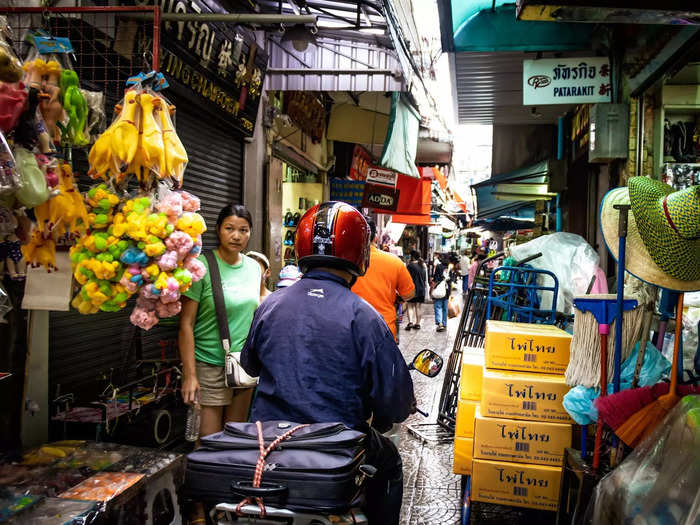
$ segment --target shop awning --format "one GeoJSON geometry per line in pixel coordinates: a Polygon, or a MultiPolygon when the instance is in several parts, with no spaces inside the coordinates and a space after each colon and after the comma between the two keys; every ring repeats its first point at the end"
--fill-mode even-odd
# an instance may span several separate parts
{"type": "Polygon", "coordinates": [[[592,25],[568,23],[550,24],[546,22],[517,20],[515,2],[511,0],[440,0],[438,3],[441,15],[441,28],[443,36],[443,50],[462,52],[485,51],[558,51],[584,49],[590,45],[590,39],[593,29],[592,25]]]}
{"type": "Polygon", "coordinates": [[[496,175],[485,181],[471,186],[477,205],[476,220],[503,217],[518,217],[531,219],[534,215],[534,207],[529,197],[516,201],[503,200],[499,194],[498,187],[515,190],[529,184],[538,189],[549,182],[549,161],[543,161],[531,166],[503,174],[496,175]],[[532,212],[527,211],[531,208],[532,212]]]}
{"type": "Polygon", "coordinates": [[[407,225],[413,225],[428,226],[432,224],[431,222],[430,215],[421,215],[399,214],[392,214],[392,223],[399,223],[407,225]]]}

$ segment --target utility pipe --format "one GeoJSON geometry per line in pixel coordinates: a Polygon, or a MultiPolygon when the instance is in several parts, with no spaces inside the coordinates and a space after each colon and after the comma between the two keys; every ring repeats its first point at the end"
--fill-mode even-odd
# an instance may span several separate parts
{"type": "Polygon", "coordinates": [[[326,74],[330,75],[347,74],[372,75],[378,74],[389,75],[397,79],[402,77],[402,73],[398,70],[386,69],[345,69],[323,68],[268,68],[266,73],[272,73],[292,75],[310,75],[326,74]]]}
{"type": "MultiPolygon", "coordinates": [[[[231,23],[261,25],[275,25],[282,24],[295,25],[299,24],[304,25],[315,25],[318,18],[314,15],[261,14],[229,13],[224,14],[220,13],[171,13],[163,12],[160,18],[165,21],[227,22],[231,23]]],[[[152,19],[153,15],[149,13],[137,14],[130,14],[128,18],[147,19],[152,19]]]]}

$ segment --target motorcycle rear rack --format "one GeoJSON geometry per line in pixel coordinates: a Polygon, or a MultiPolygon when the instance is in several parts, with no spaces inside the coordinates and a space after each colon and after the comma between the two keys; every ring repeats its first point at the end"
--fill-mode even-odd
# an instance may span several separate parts
{"type": "MultiPolygon", "coordinates": [[[[367,517],[358,509],[354,509],[340,516],[336,515],[332,516],[333,522],[328,515],[299,512],[265,505],[266,518],[260,518],[260,510],[258,506],[249,504],[243,506],[241,510],[244,518],[255,519],[254,523],[261,525],[276,525],[280,523],[292,523],[296,525],[308,525],[312,523],[320,525],[343,525],[348,524],[367,525],[367,517]]],[[[236,520],[237,503],[219,503],[211,512],[212,522],[218,525],[234,525],[241,522],[236,520]],[[223,512],[225,516],[216,516],[223,512]]]]}

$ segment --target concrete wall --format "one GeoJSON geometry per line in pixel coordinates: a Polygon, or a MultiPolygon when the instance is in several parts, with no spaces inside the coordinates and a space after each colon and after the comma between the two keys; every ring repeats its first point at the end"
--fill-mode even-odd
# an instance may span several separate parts
{"type": "Polygon", "coordinates": [[[493,127],[492,170],[492,175],[506,173],[535,163],[542,160],[555,157],[556,153],[556,126],[552,125],[498,125],[493,127]]]}

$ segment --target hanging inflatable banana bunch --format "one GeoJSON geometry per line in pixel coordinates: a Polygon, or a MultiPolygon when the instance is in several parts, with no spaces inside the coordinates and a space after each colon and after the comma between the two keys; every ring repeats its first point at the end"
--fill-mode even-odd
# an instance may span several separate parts
{"type": "Polygon", "coordinates": [[[140,84],[126,92],[123,102],[118,108],[119,114],[112,124],[97,140],[90,151],[88,158],[90,165],[89,175],[93,178],[112,179],[117,183],[121,182],[129,175],[135,175],[140,183],[146,184],[150,178],[171,179],[180,187],[188,158],[185,150],[175,131],[170,115],[170,107],[165,99],[153,90],[143,88],[140,84]]]}

